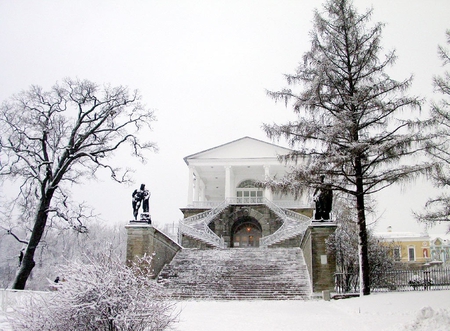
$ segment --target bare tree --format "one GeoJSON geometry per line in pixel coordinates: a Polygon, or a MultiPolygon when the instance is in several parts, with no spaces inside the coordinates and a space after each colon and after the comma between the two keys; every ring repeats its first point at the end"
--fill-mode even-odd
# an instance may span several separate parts
{"type": "MultiPolygon", "coordinates": [[[[434,172],[432,177],[436,187],[442,190],[442,194],[427,201],[424,213],[416,213],[416,218],[420,221],[427,223],[431,226],[441,222],[450,222],[450,198],[447,191],[450,186],[450,72],[446,71],[442,76],[435,76],[433,79],[433,84],[435,91],[444,97],[438,102],[433,102],[431,106],[431,121],[433,125],[435,139],[427,141],[427,150],[432,159],[436,161],[438,166],[434,172]]],[[[438,54],[444,66],[450,65],[450,51],[442,46],[438,46],[438,54]]],[[[446,31],[447,42],[450,46],[450,30],[446,31]]]]}
{"type": "Polygon", "coordinates": [[[357,214],[362,288],[362,295],[370,294],[370,283],[366,220],[366,197],[398,182],[408,180],[428,168],[428,164],[417,163],[413,165],[399,162],[421,150],[415,143],[423,138],[418,129],[419,123],[412,110],[420,108],[421,99],[414,97],[408,97],[405,92],[411,84],[412,78],[401,81],[392,80],[384,71],[396,61],[395,53],[391,52],[382,57],[380,43],[383,24],[379,23],[369,26],[372,9],[360,16],[349,0],[328,0],[324,5],[323,12],[315,11],[313,29],[311,33],[311,49],[304,54],[303,61],[293,75],[285,75],[289,86],[302,85],[302,90],[297,94],[289,87],[277,92],[267,92],[270,96],[287,104],[293,99],[293,109],[299,119],[283,125],[265,125],[264,129],[270,138],[286,138],[294,151],[282,158],[285,162],[304,160],[308,165],[298,163],[294,170],[283,179],[271,181],[266,184],[276,190],[298,194],[307,188],[316,188],[322,185],[320,177],[323,176],[332,189],[345,193],[354,198],[357,214]],[[403,119],[400,115],[403,110],[406,114],[403,119]]]}
{"type": "Polygon", "coordinates": [[[145,256],[126,267],[121,258],[113,255],[101,254],[88,258],[89,262],[70,261],[62,270],[61,279],[55,286],[56,291],[40,296],[36,293],[30,299],[15,307],[11,322],[17,330],[37,330],[41,331],[64,330],[104,330],[161,331],[169,329],[177,320],[178,313],[175,309],[175,303],[164,299],[162,290],[158,284],[147,275],[151,270],[151,258],[145,256]]]}
{"type": "Polygon", "coordinates": [[[80,182],[83,178],[94,177],[98,169],[107,169],[114,180],[121,182],[127,181],[127,171],[113,166],[110,157],[121,147],[128,144],[133,155],[144,161],[143,151],[156,148],[154,142],[142,141],[136,134],[145,128],[149,128],[154,119],[153,112],[146,109],[140,102],[140,96],[137,91],[131,92],[125,87],[114,87],[106,86],[102,88],[87,80],[73,80],[67,79],[56,85],[49,91],[44,91],[41,87],[33,86],[2,104],[0,118],[0,154],[1,160],[0,173],[2,180],[9,180],[20,186],[20,192],[15,201],[14,206],[20,206],[21,210],[16,217],[25,220],[32,220],[31,234],[28,239],[21,266],[14,281],[13,288],[24,289],[28,278],[35,264],[34,255],[44,233],[49,219],[55,217],[68,221],[76,231],[86,231],[83,223],[86,216],[82,205],[76,208],[70,203],[70,194],[67,190],[68,186],[80,182]]]}

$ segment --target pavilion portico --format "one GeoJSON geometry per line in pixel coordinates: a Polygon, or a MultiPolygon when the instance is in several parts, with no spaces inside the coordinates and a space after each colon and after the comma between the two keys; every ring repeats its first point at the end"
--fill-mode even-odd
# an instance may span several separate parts
{"type": "Polygon", "coordinates": [[[282,178],[288,170],[287,166],[279,160],[279,156],[289,154],[289,149],[248,137],[239,139],[183,158],[189,169],[188,203],[186,207],[181,209],[184,215],[179,228],[179,241],[183,247],[191,247],[204,248],[209,246],[221,248],[230,247],[265,247],[283,242],[288,246],[287,240],[294,238],[300,239],[311,221],[313,211],[309,197],[294,199],[293,195],[282,195],[274,193],[269,189],[258,186],[257,183],[271,178],[282,178]]]}
{"type": "Polygon", "coordinates": [[[307,197],[296,200],[291,196],[273,194],[270,189],[257,188],[254,183],[258,181],[263,181],[269,178],[279,178],[283,177],[288,168],[278,160],[278,156],[286,154],[291,150],[251,138],[245,137],[227,144],[223,145],[188,156],[184,159],[189,168],[188,195],[187,207],[200,208],[213,207],[225,200],[235,203],[261,203],[263,198],[280,206],[288,207],[305,207],[311,203],[307,197]]]}

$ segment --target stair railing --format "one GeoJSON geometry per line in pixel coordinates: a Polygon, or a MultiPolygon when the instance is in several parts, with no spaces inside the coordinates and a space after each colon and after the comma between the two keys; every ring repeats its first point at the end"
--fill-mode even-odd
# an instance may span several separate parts
{"type": "Polygon", "coordinates": [[[265,199],[264,202],[268,208],[272,210],[276,215],[280,217],[283,222],[282,226],[276,231],[270,235],[260,238],[260,247],[267,247],[274,244],[294,237],[305,232],[308,227],[311,223],[311,219],[306,216],[280,207],[271,201],[265,199]]]}
{"type": "MultiPolygon", "coordinates": [[[[194,215],[180,221],[179,233],[180,237],[180,244],[182,234],[185,234],[212,245],[219,248],[224,248],[224,239],[218,236],[209,228],[208,224],[224,210],[228,205],[235,203],[240,204],[244,202],[237,199],[239,198],[227,198],[213,209],[194,215]]],[[[282,226],[272,234],[261,238],[260,243],[260,247],[267,247],[274,244],[294,237],[305,232],[308,227],[311,223],[311,219],[304,215],[280,207],[271,201],[265,198],[258,197],[252,203],[264,204],[278,216],[283,222],[282,226]]]]}
{"type": "Polygon", "coordinates": [[[205,223],[202,230],[198,230],[180,222],[180,226],[179,228],[180,234],[185,234],[189,236],[204,242],[218,248],[224,248],[225,244],[223,238],[218,237],[205,223]]]}
{"type": "Polygon", "coordinates": [[[215,207],[211,209],[201,213],[188,217],[182,220],[184,224],[192,226],[200,223],[206,221],[210,221],[216,216],[224,210],[229,204],[228,200],[225,200],[215,207]]]}
{"type": "Polygon", "coordinates": [[[212,209],[192,216],[180,221],[179,229],[180,239],[180,245],[181,243],[181,238],[182,234],[185,234],[219,248],[224,248],[225,244],[224,239],[218,236],[209,228],[208,224],[228,206],[229,204],[228,200],[225,200],[219,204],[219,205],[212,209]]]}

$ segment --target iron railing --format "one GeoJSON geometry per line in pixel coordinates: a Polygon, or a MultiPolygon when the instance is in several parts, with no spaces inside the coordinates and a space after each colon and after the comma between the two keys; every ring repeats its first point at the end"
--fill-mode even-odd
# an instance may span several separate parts
{"type": "MultiPolygon", "coordinates": [[[[372,292],[395,291],[414,291],[439,290],[450,289],[450,267],[438,267],[419,270],[396,270],[384,272],[373,273],[370,278],[370,287],[372,292]]],[[[342,273],[335,273],[335,291],[338,293],[359,293],[359,273],[348,274],[342,273]]]]}

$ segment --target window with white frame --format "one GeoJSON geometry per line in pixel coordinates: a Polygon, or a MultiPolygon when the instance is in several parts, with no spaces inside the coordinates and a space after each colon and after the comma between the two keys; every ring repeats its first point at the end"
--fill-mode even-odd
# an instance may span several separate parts
{"type": "Polygon", "coordinates": [[[238,204],[239,203],[260,203],[262,202],[263,194],[263,190],[260,188],[256,187],[255,181],[253,180],[243,180],[238,186],[236,190],[236,195],[238,204]]]}
{"type": "Polygon", "coordinates": [[[409,248],[408,246],[408,260],[411,261],[415,261],[415,248],[414,246],[410,246],[409,248]]]}
{"type": "Polygon", "coordinates": [[[394,246],[393,253],[394,261],[401,261],[401,248],[400,246],[396,246],[395,248],[394,246]]]}

